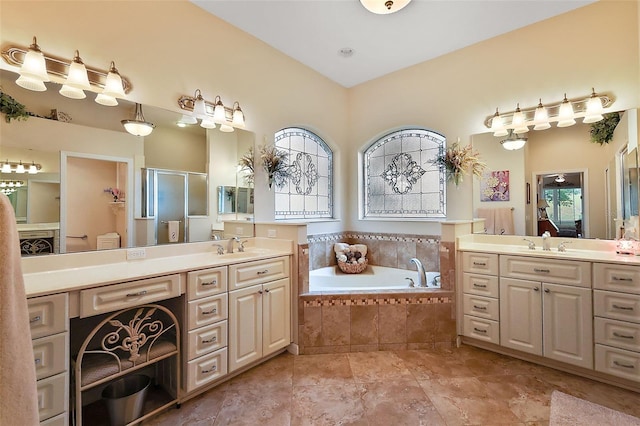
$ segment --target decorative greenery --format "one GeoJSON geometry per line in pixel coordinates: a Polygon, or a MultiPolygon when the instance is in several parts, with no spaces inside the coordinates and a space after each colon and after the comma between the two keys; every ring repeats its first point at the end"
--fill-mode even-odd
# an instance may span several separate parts
{"type": "Polygon", "coordinates": [[[274,145],[264,145],[259,148],[264,170],[268,173],[268,182],[270,189],[275,182],[276,187],[281,188],[285,185],[286,181],[290,176],[290,166],[287,161],[289,154],[285,151],[277,149],[274,145]]]}
{"type": "Polygon", "coordinates": [[[603,119],[590,125],[591,142],[600,144],[601,145],[608,143],[612,140],[614,131],[620,120],[620,112],[611,112],[603,115],[603,119]]]}
{"type": "Polygon", "coordinates": [[[463,180],[463,176],[470,172],[478,177],[482,177],[482,174],[487,165],[480,161],[478,152],[473,150],[473,148],[470,144],[461,148],[458,140],[431,161],[433,164],[445,169],[448,181],[453,182],[457,187],[463,180]]]}
{"type": "Polygon", "coordinates": [[[11,123],[11,119],[20,120],[26,120],[30,114],[26,110],[25,106],[17,101],[12,97],[0,89],[0,112],[5,114],[5,119],[7,123],[11,123]]]}
{"type": "Polygon", "coordinates": [[[244,179],[248,185],[253,185],[255,176],[254,163],[254,150],[251,146],[248,151],[241,157],[238,163],[241,172],[244,173],[244,179]]]}

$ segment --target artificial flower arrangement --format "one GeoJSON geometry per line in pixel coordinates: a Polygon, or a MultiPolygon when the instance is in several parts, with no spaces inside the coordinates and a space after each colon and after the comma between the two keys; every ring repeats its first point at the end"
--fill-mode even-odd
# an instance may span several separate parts
{"type": "Polygon", "coordinates": [[[102,192],[108,193],[113,197],[113,201],[115,202],[124,201],[124,192],[121,190],[117,188],[113,188],[109,187],[111,188],[107,188],[102,192]]]}
{"type": "Polygon", "coordinates": [[[463,180],[463,176],[469,173],[481,178],[486,165],[480,160],[478,152],[473,150],[471,144],[464,146],[460,146],[460,139],[431,161],[433,164],[445,169],[448,181],[453,182],[457,187],[463,180]]]}
{"type": "Polygon", "coordinates": [[[269,189],[275,183],[276,187],[282,188],[285,184],[290,175],[290,166],[287,160],[289,155],[286,151],[280,150],[274,145],[264,145],[260,147],[260,154],[264,169],[268,176],[269,189]]]}
{"type": "Polygon", "coordinates": [[[247,185],[253,185],[255,176],[254,165],[254,152],[253,147],[250,147],[248,151],[241,157],[238,163],[241,172],[247,185]]]}

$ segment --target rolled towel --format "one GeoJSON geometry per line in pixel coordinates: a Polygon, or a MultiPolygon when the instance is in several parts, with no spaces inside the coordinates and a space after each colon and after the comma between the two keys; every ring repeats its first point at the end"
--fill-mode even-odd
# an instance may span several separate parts
{"type": "Polygon", "coordinates": [[[362,255],[363,257],[366,256],[367,252],[367,246],[364,244],[356,244],[350,246],[352,252],[353,251],[359,251],[362,255]]]}
{"type": "Polygon", "coordinates": [[[342,254],[338,254],[340,255],[337,255],[337,260],[342,262],[346,262],[347,260],[347,259],[346,255],[342,254]]]}
{"type": "Polygon", "coordinates": [[[334,251],[337,253],[347,251],[349,248],[349,244],[345,243],[335,243],[334,246],[334,251]]]}

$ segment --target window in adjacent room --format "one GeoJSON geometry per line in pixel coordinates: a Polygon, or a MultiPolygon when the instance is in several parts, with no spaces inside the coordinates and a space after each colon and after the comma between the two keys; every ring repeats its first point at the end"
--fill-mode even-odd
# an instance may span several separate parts
{"type": "Polygon", "coordinates": [[[308,219],[329,218],[333,217],[332,201],[332,184],[333,156],[332,151],[326,143],[317,135],[305,129],[292,127],[283,129],[275,134],[275,148],[288,153],[289,177],[282,188],[274,185],[275,193],[275,219],[308,219]]]}
{"type": "Polygon", "coordinates": [[[446,180],[445,171],[432,164],[433,159],[445,150],[446,138],[438,133],[424,129],[402,129],[386,135],[372,143],[363,153],[363,218],[446,218],[446,180]]]}

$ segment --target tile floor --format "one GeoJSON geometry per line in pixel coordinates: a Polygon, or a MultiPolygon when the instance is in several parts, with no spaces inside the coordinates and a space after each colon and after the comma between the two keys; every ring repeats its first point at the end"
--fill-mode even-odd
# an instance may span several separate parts
{"type": "Polygon", "coordinates": [[[640,394],[468,346],[455,349],[414,350],[294,356],[284,353],[183,404],[180,409],[172,409],[149,421],[144,425],[249,425],[253,426],[310,425],[548,425],[550,396],[554,389],[640,417],[640,394]]]}

